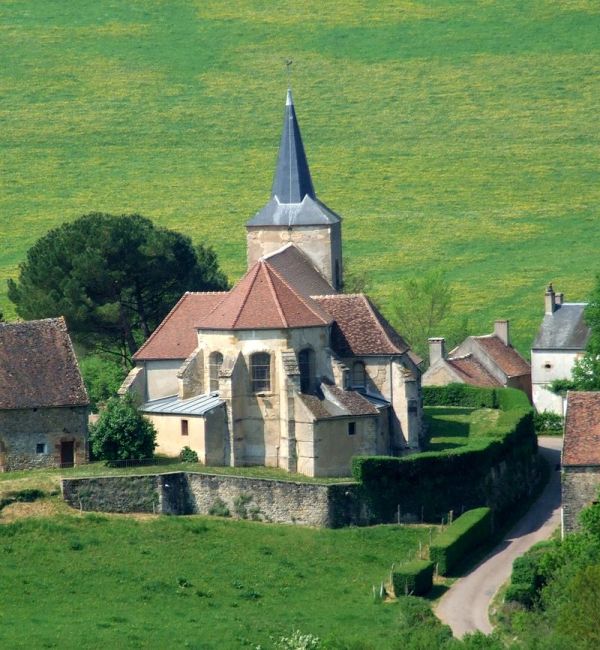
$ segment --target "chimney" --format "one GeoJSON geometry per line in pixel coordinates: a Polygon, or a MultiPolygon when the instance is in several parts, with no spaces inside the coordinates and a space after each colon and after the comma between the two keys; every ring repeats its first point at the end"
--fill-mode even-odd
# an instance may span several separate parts
{"type": "Polygon", "coordinates": [[[564,301],[564,293],[560,292],[561,293],[556,293],[555,300],[555,305],[558,307],[562,306],[564,301]]]}
{"type": "Polygon", "coordinates": [[[445,345],[445,338],[429,338],[428,340],[429,346],[430,366],[433,366],[438,360],[446,358],[445,345]]]}
{"type": "Polygon", "coordinates": [[[553,314],[556,309],[556,296],[551,283],[547,287],[545,294],[545,314],[553,314]]]}
{"type": "Polygon", "coordinates": [[[494,324],[494,335],[502,341],[506,346],[510,346],[509,320],[496,320],[494,324]]]}

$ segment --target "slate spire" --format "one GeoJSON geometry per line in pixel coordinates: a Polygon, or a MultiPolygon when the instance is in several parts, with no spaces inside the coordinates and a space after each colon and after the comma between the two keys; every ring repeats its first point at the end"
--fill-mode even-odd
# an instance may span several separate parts
{"type": "Polygon", "coordinates": [[[283,129],[277,164],[272,189],[272,197],[276,196],[280,203],[290,204],[301,203],[306,195],[314,199],[316,198],[308,164],[296,115],[292,95],[290,88],[287,92],[283,129]]]}

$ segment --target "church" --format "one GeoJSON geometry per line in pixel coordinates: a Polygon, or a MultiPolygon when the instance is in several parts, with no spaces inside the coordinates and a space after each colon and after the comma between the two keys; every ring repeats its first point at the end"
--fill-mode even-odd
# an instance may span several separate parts
{"type": "Polygon", "coordinates": [[[291,93],[288,89],[279,151],[270,201],[246,223],[248,271],[229,292],[185,294],[134,356],[135,365],[119,391],[135,395],[140,409],[157,429],[157,452],[175,456],[186,446],[196,451],[201,462],[210,466],[264,465],[312,476],[349,476],[353,455],[399,455],[421,448],[422,410],[420,360],[364,294],[344,294],[341,218],[316,196],[291,93]]]}

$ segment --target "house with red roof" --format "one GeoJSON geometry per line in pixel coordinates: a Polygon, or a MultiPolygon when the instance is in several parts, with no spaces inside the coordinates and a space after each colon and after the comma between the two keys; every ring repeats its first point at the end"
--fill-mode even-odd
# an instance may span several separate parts
{"type": "Polygon", "coordinates": [[[429,338],[430,365],[423,377],[423,385],[440,386],[452,383],[463,383],[481,387],[510,387],[519,389],[525,392],[531,401],[531,369],[529,364],[512,346],[510,340],[509,320],[497,320],[494,325],[494,333],[486,335],[469,337],[447,354],[445,348],[445,340],[441,338],[429,338]]]}
{"type": "Polygon", "coordinates": [[[195,450],[206,465],[266,465],[314,476],[349,476],[352,457],[359,454],[397,455],[420,448],[422,412],[420,360],[365,295],[340,294],[343,284],[341,218],[316,197],[291,94],[288,90],[279,155],[270,200],[247,224],[248,271],[228,293],[186,293],[134,356],[135,366],[120,391],[137,394],[142,412],[154,423],[158,432],[158,452],[177,455],[185,445],[195,450]]]}
{"type": "Polygon", "coordinates": [[[563,534],[575,531],[579,528],[579,514],[582,509],[600,500],[600,392],[576,392],[568,391],[567,396],[564,435],[561,466],[562,466],[561,486],[562,496],[562,526],[563,534]]]}

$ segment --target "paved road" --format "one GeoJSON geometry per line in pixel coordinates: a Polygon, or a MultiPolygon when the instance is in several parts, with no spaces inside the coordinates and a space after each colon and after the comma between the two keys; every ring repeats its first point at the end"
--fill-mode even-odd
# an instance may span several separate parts
{"type": "Polygon", "coordinates": [[[466,633],[479,630],[489,634],[492,630],[488,614],[490,603],[497,591],[509,578],[514,560],[536,543],[549,538],[560,522],[560,472],[554,469],[560,461],[560,451],[562,444],[562,437],[539,437],[539,452],[550,463],[551,477],[543,492],[527,513],[488,556],[468,574],[456,582],[442,597],[436,609],[436,614],[442,621],[450,626],[455,636],[460,638],[466,633]]]}

